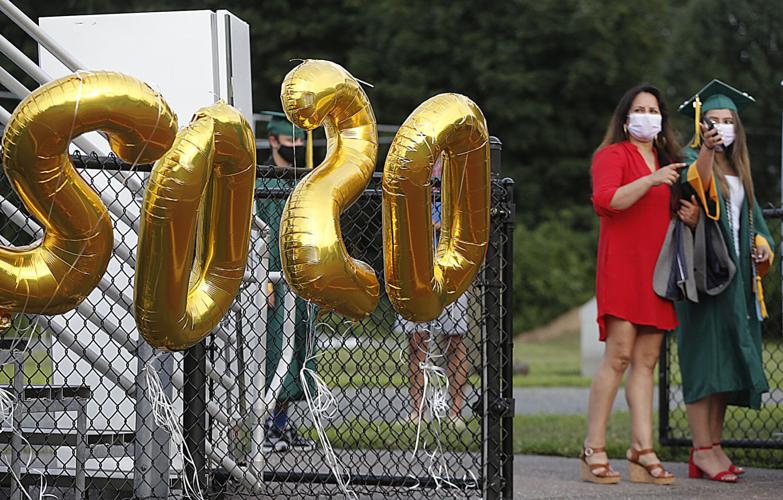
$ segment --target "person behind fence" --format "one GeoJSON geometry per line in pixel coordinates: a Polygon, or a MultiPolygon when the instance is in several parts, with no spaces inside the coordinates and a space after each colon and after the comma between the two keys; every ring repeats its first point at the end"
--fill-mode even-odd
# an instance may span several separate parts
{"type": "MultiPolygon", "coordinates": [[[[284,340],[284,323],[294,317],[294,354],[288,369],[285,373],[272,415],[265,421],[265,438],[261,451],[311,450],[315,448],[315,443],[300,436],[289,418],[289,403],[305,399],[299,375],[305,361],[307,335],[309,319],[306,302],[296,297],[294,310],[286,310],[285,295],[291,293],[282,282],[275,286],[270,282],[268,305],[266,357],[266,386],[268,391],[285,349],[284,340]]],[[[281,112],[264,112],[271,117],[267,127],[267,132],[271,153],[263,164],[284,168],[304,167],[304,131],[293,126],[281,112]]],[[[262,194],[257,203],[257,214],[268,226],[269,271],[281,271],[278,241],[280,220],[286,199],[285,194],[270,192],[268,196],[262,194]]],[[[290,191],[290,181],[271,175],[257,179],[257,188],[269,190],[279,190],[284,193],[290,191]]],[[[307,363],[309,368],[316,369],[312,360],[307,363]]]]}
{"type": "MultiPolygon", "coordinates": [[[[432,347],[430,343],[433,335],[440,334],[441,346],[447,360],[446,376],[449,382],[448,392],[450,401],[448,417],[456,426],[464,426],[461,414],[464,403],[464,387],[468,376],[469,364],[464,337],[468,333],[469,309],[468,291],[446,307],[437,320],[429,323],[417,323],[398,317],[397,329],[409,335],[409,392],[411,403],[410,421],[418,422],[423,415],[424,380],[425,376],[421,367],[423,363],[431,362],[432,347]]],[[[439,239],[441,223],[441,203],[437,197],[432,206],[432,219],[435,232],[435,247],[439,239]]],[[[438,159],[433,168],[433,177],[439,179],[442,169],[442,160],[438,159]]]]}
{"type": "MultiPolygon", "coordinates": [[[[604,484],[618,483],[620,476],[609,464],[605,448],[606,426],[623,375],[628,369],[625,392],[631,416],[631,445],[626,453],[631,481],[671,485],[675,477],[662,466],[653,450],[653,373],[658,359],[664,332],[672,330],[678,325],[673,303],[658,297],[652,287],[654,268],[670,222],[670,188],[678,178],[680,148],[675,138],[660,91],[655,86],[644,84],[630,89],[620,100],[611,118],[604,139],[592,159],[592,201],[600,222],[600,230],[596,278],[596,293],[600,339],[605,342],[605,351],[591,385],[588,410],[588,430],[580,457],[581,479],[604,484]]],[[[692,228],[698,220],[698,207],[692,202],[682,200],[683,220],[692,228]]]]}
{"type": "Polygon", "coordinates": [[[702,216],[716,220],[736,268],[734,279],[716,296],[699,293],[698,304],[687,300],[676,305],[680,325],[677,331],[677,343],[683,395],[692,437],[689,477],[707,477],[716,481],[735,482],[744,471],[733,464],[721,447],[721,441],[727,405],[732,405],[760,409],[761,395],[770,389],[763,369],[761,320],[766,317],[761,278],[772,263],[774,243],[755,197],[745,132],[739,113],[739,107],[753,103],[752,97],[714,79],[681,107],[679,111],[694,118],[695,129],[693,141],[683,152],[689,166],[682,171],[681,182],[701,200],[702,216]]]}

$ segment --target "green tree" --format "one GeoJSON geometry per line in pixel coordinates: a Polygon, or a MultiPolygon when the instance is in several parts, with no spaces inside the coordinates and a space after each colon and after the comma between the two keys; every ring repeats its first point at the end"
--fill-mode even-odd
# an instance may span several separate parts
{"type": "MultiPolygon", "coordinates": [[[[783,9],[779,3],[760,0],[691,0],[683,5],[679,11],[666,66],[666,78],[669,83],[668,91],[674,102],[681,102],[693,94],[711,79],[717,78],[748,93],[756,98],[757,104],[744,109],[741,114],[748,138],[754,181],[760,204],[772,203],[778,206],[780,199],[780,132],[783,107],[783,90],[780,86],[783,64],[783,9]]],[[[693,131],[693,122],[682,119],[677,122],[688,137],[693,131]]]]}
{"type": "Polygon", "coordinates": [[[558,219],[549,219],[531,230],[519,223],[515,229],[514,242],[514,295],[515,329],[522,331],[544,324],[570,308],[585,302],[594,295],[595,265],[598,225],[597,218],[591,216],[589,207],[574,207],[558,211],[558,219]]]}

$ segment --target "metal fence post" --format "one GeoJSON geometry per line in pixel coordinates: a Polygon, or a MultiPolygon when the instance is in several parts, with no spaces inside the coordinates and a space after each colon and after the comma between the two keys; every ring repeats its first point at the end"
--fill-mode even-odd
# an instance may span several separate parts
{"type": "Polygon", "coordinates": [[[206,341],[202,340],[185,352],[184,360],[183,415],[183,422],[184,440],[193,460],[192,464],[186,462],[184,472],[189,478],[195,475],[202,490],[206,490],[207,485],[206,456],[206,341]]]}
{"type": "MultiPolygon", "coordinates": [[[[19,404],[14,406],[12,420],[11,457],[11,470],[14,477],[11,478],[10,500],[23,500],[23,495],[27,496],[26,488],[21,484],[24,447],[22,441],[22,431],[21,420],[23,415],[23,411],[19,404]]],[[[11,357],[15,362],[13,365],[14,373],[12,382],[14,394],[17,400],[22,400],[24,393],[24,353],[12,352],[11,357]]]]}
{"type": "Polygon", "coordinates": [[[148,365],[157,372],[168,398],[172,399],[171,377],[173,372],[173,360],[171,354],[162,354],[156,358],[154,348],[142,340],[137,348],[138,366],[135,388],[136,408],[133,485],[134,491],[134,498],[141,499],[169,498],[169,481],[171,460],[170,447],[170,436],[167,430],[157,425],[154,420],[151,402],[148,398],[146,381],[143,370],[148,365]]]}
{"type": "MultiPolygon", "coordinates": [[[[501,375],[502,346],[501,331],[503,326],[501,322],[501,262],[502,228],[497,225],[499,211],[494,202],[500,194],[497,184],[493,182],[491,186],[491,226],[489,243],[486,256],[483,279],[485,315],[482,364],[484,373],[482,397],[483,403],[483,422],[484,490],[485,498],[489,500],[501,498],[504,488],[502,465],[502,432],[501,421],[503,400],[501,389],[501,375]]],[[[496,165],[500,158],[501,142],[495,138],[491,138],[492,176],[496,176],[498,167],[496,165]]]]}
{"type": "Polygon", "coordinates": [[[507,178],[502,181],[505,188],[505,221],[503,225],[505,240],[502,247],[502,275],[503,279],[502,298],[502,313],[503,335],[501,342],[503,357],[502,371],[503,375],[502,393],[505,403],[505,413],[502,419],[503,434],[502,438],[503,458],[503,476],[504,480],[503,497],[507,499],[513,498],[513,436],[514,414],[513,381],[513,338],[514,334],[513,319],[513,287],[514,249],[513,244],[515,205],[513,195],[513,181],[507,178]]]}

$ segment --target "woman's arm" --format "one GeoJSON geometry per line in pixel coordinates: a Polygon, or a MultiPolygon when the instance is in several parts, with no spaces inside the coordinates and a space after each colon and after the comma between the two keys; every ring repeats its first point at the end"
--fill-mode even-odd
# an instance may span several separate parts
{"type": "Polygon", "coordinates": [[[611,200],[610,207],[616,210],[624,210],[630,207],[648,192],[650,188],[663,184],[671,186],[679,179],[679,169],[685,167],[686,163],[675,163],[660,168],[649,175],[638,179],[617,189],[611,200]]]}
{"type": "Polygon", "coordinates": [[[722,145],[722,139],[717,129],[707,129],[704,124],[700,124],[704,139],[695,163],[702,185],[707,186],[712,181],[715,151],[716,146],[722,145]]]}

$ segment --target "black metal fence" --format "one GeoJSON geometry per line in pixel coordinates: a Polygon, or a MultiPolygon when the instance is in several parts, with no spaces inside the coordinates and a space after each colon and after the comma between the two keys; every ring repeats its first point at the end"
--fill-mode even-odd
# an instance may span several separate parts
{"type": "MultiPolygon", "coordinates": [[[[759,411],[743,408],[729,407],[726,414],[723,447],[742,449],[746,456],[774,467],[783,467],[783,304],[781,293],[783,278],[783,268],[779,261],[783,248],[780,244],[782,211],[778,209],[765,209],[764,215],[779,247],[776,253],[776,263],[765,280],[765,294],[769,318],[764,322],[762,345],[764,368],[771,390],[762,397],[762,407],[759,411]]],[[[690,436],[682,393],[676,339],[670,335],[664,344],[661,358],[659,388],[660,394],[659,428],[660,440],[663,445],[687,447],[691,445],[690,436]]]]}
{"type": "MultiPolygon", "coordinates": [[[[76,311],[56,317],[17,314],[0,342],[3,394],[12,404],[0,407],[3,420],[0,436],[0,485],[14,498],[22,498],[21,485],[32,495],[44,490],[57,496],[101,498],[163,498],[184,496],[185,477],[196,478],[203,498],[342,497],[347,487],[360,497],[399,498],[512,498],[511,290],[513,213],[512,182],[493,173],[491,242],[485,264],[472,289],[431,324],[413,325],[400,321],[385,296],[369,319],[353,324],[319,311],[294,296],[281,277],[276,234],[283,203],[305,171],[259,166],[248,268],[235,304],[210,337],[185,353],[157,353],[138,337],[132,315],[133,280],[139,207],[149,166],[127,166],[113,158],[76,157],[76,168],[109,205],[115,225],[115,252],[103,281],[76,311]],[[179,454],[178,437],[162,426],[144,368],[158,374],[161,392],[169,399],[191,456],[179,454]]],[[[362,197],[341,216],[343,235],[350,255],[368,262],[383,280],[380,174],[376,174],[362,197]]],[[[3,176],[0,180],[0,244],[18,246],[31,244],[43,235],[3,176]]],[[[493,169],[499,168],[500,144],[493,141],[493,169]]]]}

